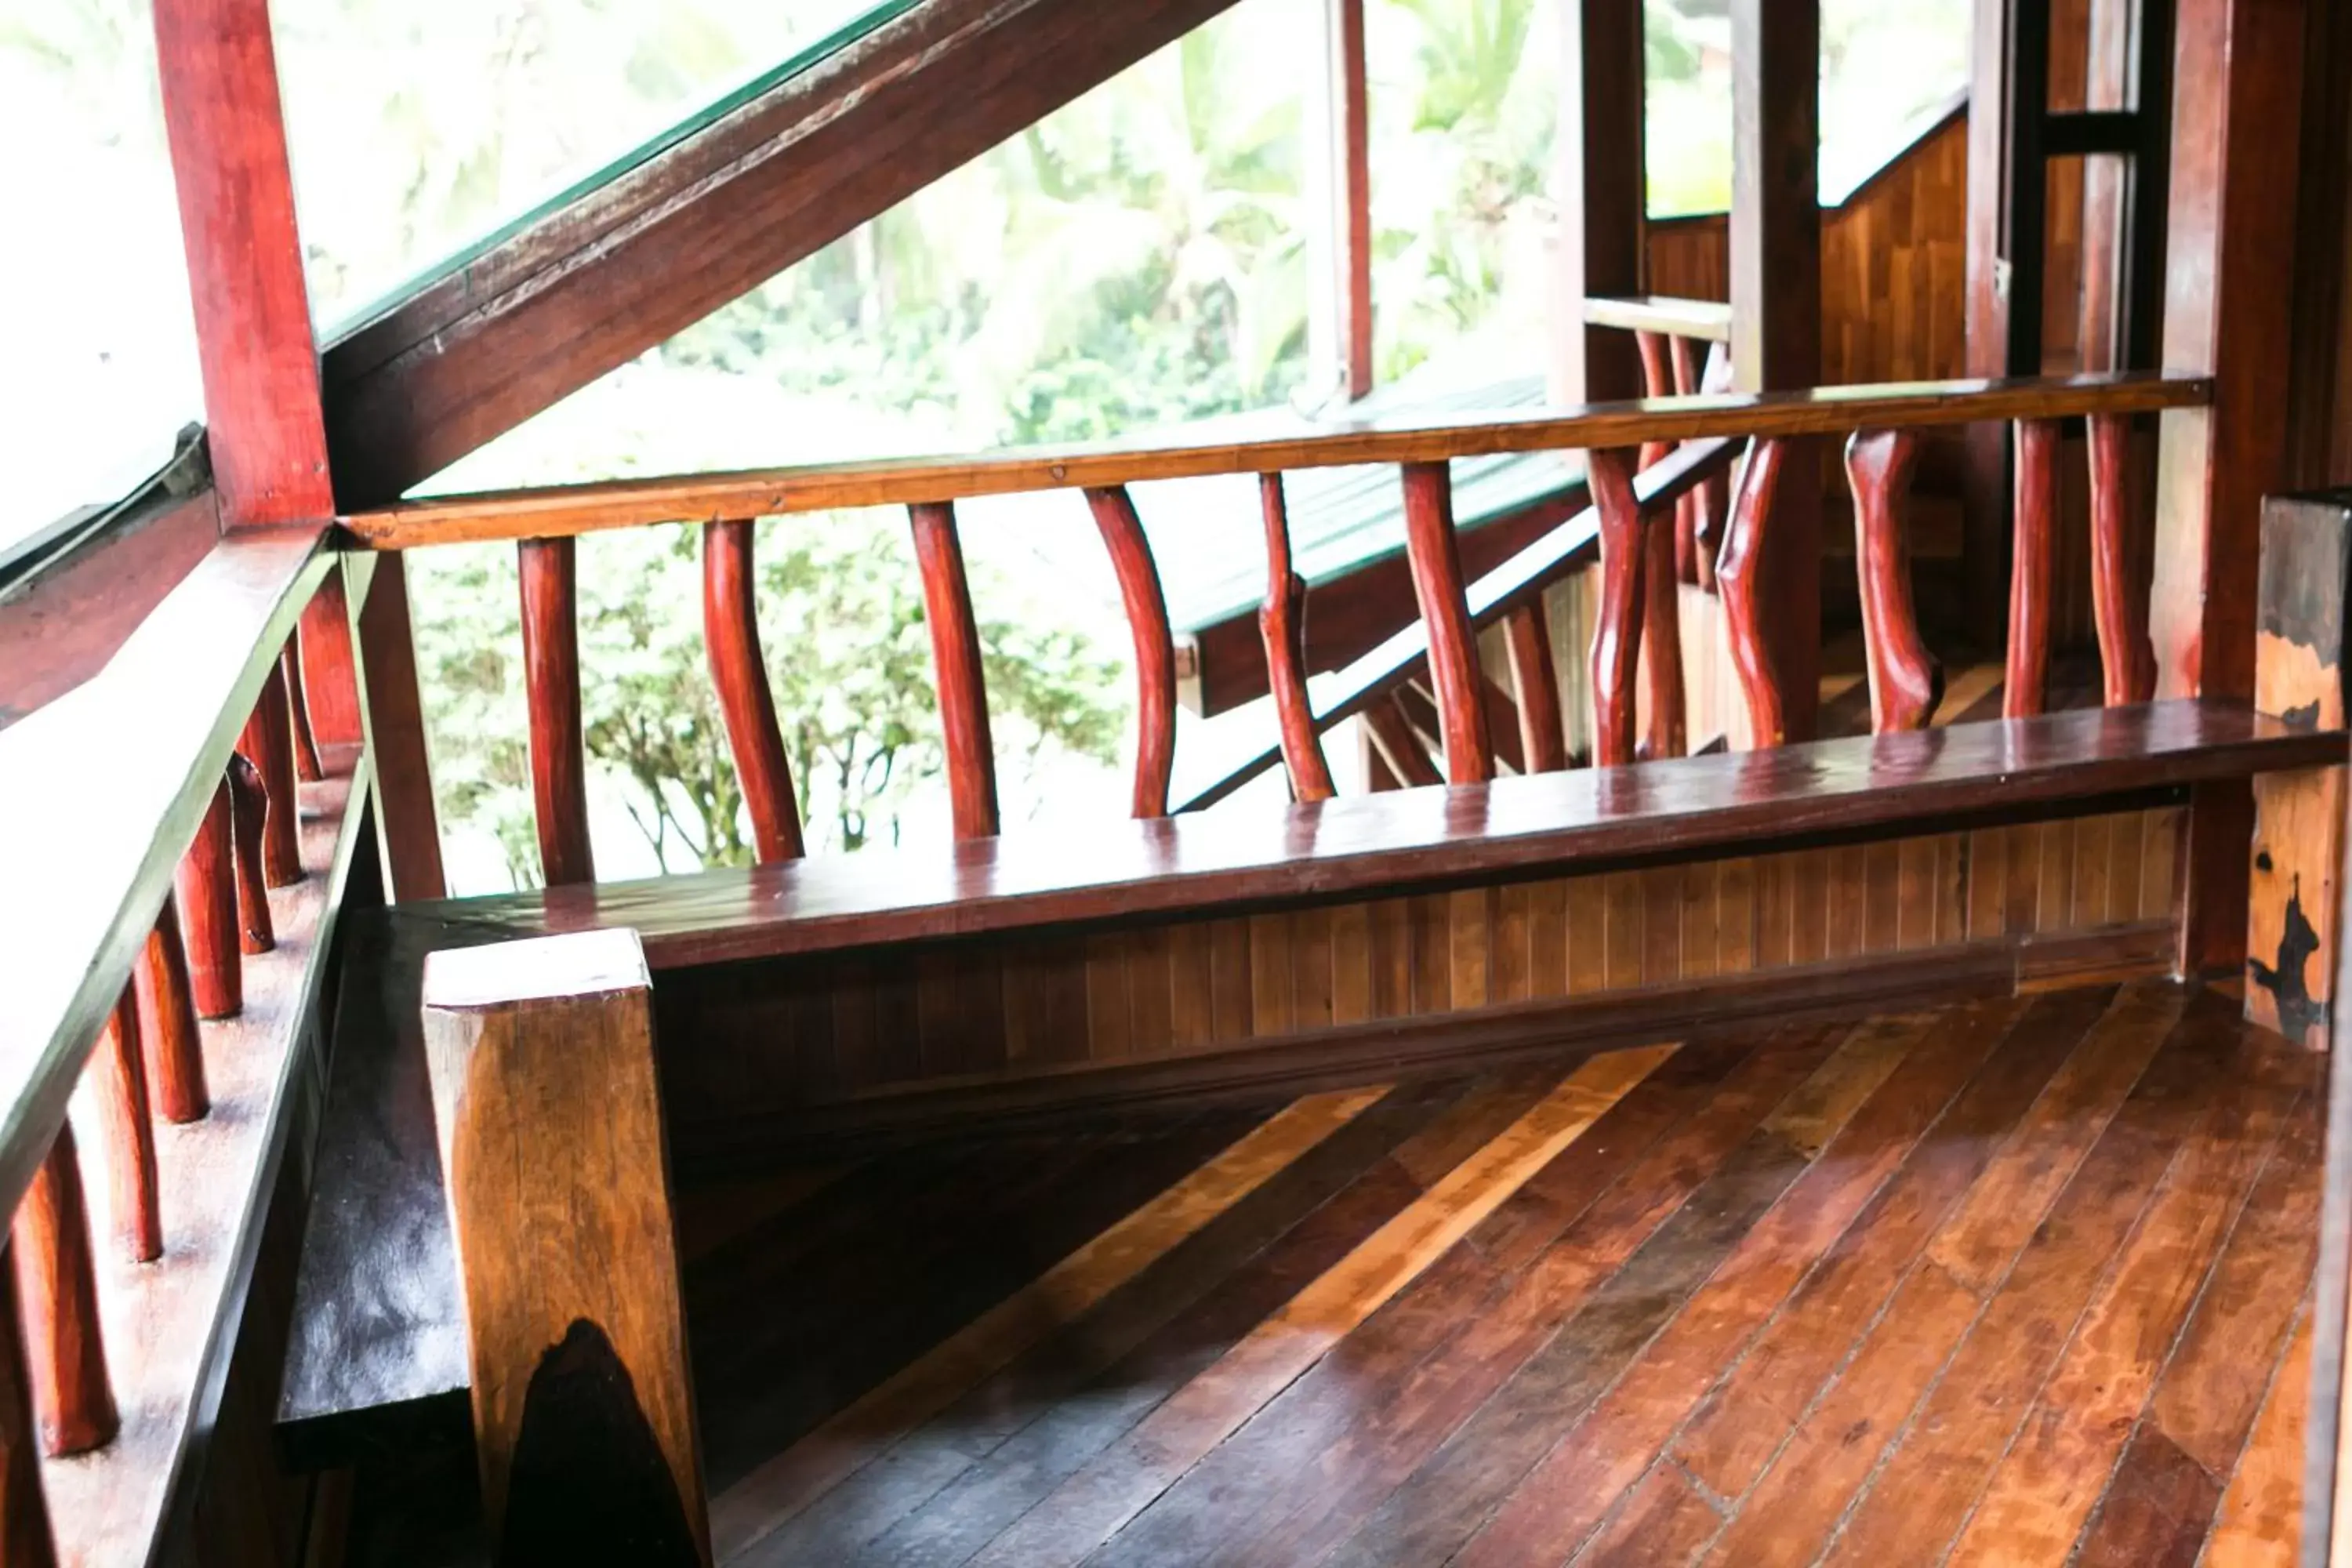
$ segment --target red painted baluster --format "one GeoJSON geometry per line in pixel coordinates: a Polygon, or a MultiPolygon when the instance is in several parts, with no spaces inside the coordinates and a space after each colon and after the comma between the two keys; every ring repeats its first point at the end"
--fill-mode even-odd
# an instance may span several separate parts
{"type": "MultiPolygon", "coordinates": [[[[1705,480],[1693,492],[1697,503],[1695,531],[1696,584],[1712,594],[1717,591],[1717,561],[1729,512],[1729,478],[1718,470],[1705,480]]],[[[1726,391],[1731,386],[1732,368],[1727,343],[1711,343],[1697,388],[1703,395],[1726,391]]]]}
{"type": "Polygon", "coordinates": [[[1623,448],[1587,452],[1588,483],[1599,518],[1601,594],[1590,662],[1595,719],[1594,762],[1599,766],[1627,765],[1635,760],[1636,706],[1634,690],[1643,615],[1644,546],[1641,511],[1633,487],[1633,459],[1623,448]]]}
{"type": "Polygon", "coordinates": [[[1139,730],[1131,815],[1138,819],[1167,816],[1175,741],[1176,680],[1174,646],[1162,588],[1150,545],[1125,487],[1087,489],[1085,495],[1112,562],[1133,641],[1139,702],[1139,730]]]}
{"type": "Polygon", "coordinates": [[[1313,720],[1306,679],[1305,627],[1306,583],[1294,570],[1286,519],[1286,504],[1281,474],[1260,475],[1261,501],[1268,560],[1268,584],[1259,618],[1285,760],[1294,799],[1304,802],[1332,798],[1336,791],[1313,720]]]}
{"type": "Polygon", "coordinates": [[[144,1056],[138,1012],[132,991],[127,986],[117,1003],[100,1042],[94,1065],[109,1181],[110,1212],[120,1247],[131,1262],[151,1262],[162,1255],[163,1244],[154,1135],[150,1115],[144,1056]]]}
{"type": "Polygon", "coordinates": [[[1859,590],[1874,734],[1924,729],[1929,724],[1943,690],[1942,666],[1926,650],[1919,633],[1911,589],[1906,504],[1917,448],[1916,434],[1908,430],[1856,431],[1846,448],[1845,466],[1854,500],[1859,590]]]}
{"type": "Polygon", "coordinates": [[[756,621],[753,521],[746,519],[706,522],[703,534],[705,643],[734,762],[752,823],[755,851],[760,863],[802,858],[805,851],[803,831],[791,771],[774,709],[756,621]]]}
{"type": "Polygon", "coordinates": [[[294,763],[299,782],[320,782],[324,776],[310,719],[299,637],[289,637],[280,655],[280,672],[289,696],[292,732],[294,763]]]}
{"type": "Polygon", "coordinates": [[[242,997],[231,788],[226,777],[219,785],[175,874],[175,901],[184,916],[191,994],[199,1018],[220,1019],[241,1012],[242,997]]]}
{"type": "Polygon", "coordinates": [[[2044,712],[2054,569],[2054,536],[2058,500],[2056,454],[2061,426],[2053,420],[2019,420],[2015,427],[2015,487],[2011,592],[2003,713],[2006,718],[2031,717],[2044,712]]]}
{"type": "Polygon", "coordinates": [[[994,837],[1000,830],[995,773],[982,651],[951,502],[930,502],[909,506],[910,523],[932,643],[955,836],[961,840],[994,837]]]}
{"type": "Polygon", "coordinates": [[[1679,611],[1679,585],[1676,569],[1675,520],[1669,517],[1647,517],[1642,521],[1642,592],[1643,599],[1640,663],[1646,712],[1636,754],[1643,761],[1683,756],[1687,751],[1685,700],[1679,611]]]}
{"type": "Polygon", "coordinates": [[[280,663],[272,666],[236,749],[254,764],[265,794],[265,810],[260,824],[263,874],[268,887],[278,889],[300,881],[302,875],[299,854],[299,816],[289,692],[280,663]]]}
{"type": "Polygon", "coordinates": [[[1759,750],[1781,744],[1785,737],[1785,700],[1771,657],[1765,624],[1768,612],[1759,596],[1767,528],[1782,463],[1783,443],[1777,438],[1753,441],[1740,472],[1717,568],[1717,583],[1725,611],[1728,646],[1748,720],[1750,746],[1759,750]]]}
{"type": "Polygon", "coordinates": [[[594,874],[587,811],[578,639],[575,540],[565,536],[519,542],[521,622],[536,823],[545,883],[550,886],[593,882],[594,874]]]}
{"type": "Polygon", "coordinates": [[[1422,787],[1440,784],[1444,782],[1418,737],[1412,724],[1394,695],[1367,706],[1361,715],[1374,748],[1400,784],[1406,787],[1422,787]]]}
{"type": "Polygon", "coordinates": [[[1485,708],[1484,679],[1469,619],[1451,508],[1450,475],[1445,463],[1404,464],[1402,477],[1408,561],[1421,617],[1427,635],[1430,668],[1438,702],[1449,783],[1459,784],[1486,783],[1494,777],[1494,757],[1485,708]]]}
{"type": "Polygon", "coordinates": [[[28,1350],[14,1290],[0,1284],[0,1563],[14,1568],[55,1568],[55,1545],[39,1471],[28,1350]]]}
{"type": "Polygon", "coordinates": [[[2127,468],[2130,416],[2106,413],[2089,416],[2090,486],[2095,617],[2103,666],[2104,701],[2107,707],[2148,701],[2154,695],[2156,681],[2155,659],[2148,630],[2147,600],[2136,584],[2127,513],[2127,468]]]}
{"type": "Polygon", "coordinates": [[[146,1051],[150,1090],[157,1113],[175,1124],[201,1120],[209,1110],[195,1003],[173,897],[166,896],[134,974],[141,1030],[146,1051]]]}
{"type": "MultiPolygon", "coordinates": [[[[1676,579],[1684,584],[1700,584],[1699,546],[1701,521],[1706,500],[1706,486],[1691,486],[1676,501],[1675,519],[1675,557],[1676,579]]],[[[1702,374],[1697,352],[1698,340],[1678,334],[1671,340],[1674,392],[1677,395],[1691,395],[1698,392],[1702,374]]]]}
{"type": "Polygon", "coordinates": [[[1513,611],[1505,619],[1504,626],[1517,710],[1523,773],[1533,773],[1564,770],[1569,764],[1557,671],[1541,599],[1513,611]]]}
{"type": "Polygon", "coordinates": [[[263,842],[268,795],[259,772],[243,753],[234,753],[229,767],[235,853],[237,918],[241,950],[247,954],[267,953],[274,949],[274,919],[267,899],[263,842]]]}
{"type": "Polygon", "coordinates": [[[119,1428],[119,1416],[109,1382],[102,1339],[88,1212],[71,1126],[63,1125],[14,1216],[10,1250],[25,1321],[29,1376],[43,1451],[53,1458],[89,1451],[110,1442],[119,1428]]]}

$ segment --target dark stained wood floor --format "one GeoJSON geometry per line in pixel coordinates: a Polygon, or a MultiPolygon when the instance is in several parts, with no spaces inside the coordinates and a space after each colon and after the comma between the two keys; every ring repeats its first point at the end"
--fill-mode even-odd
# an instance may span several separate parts
{"type": "Polygon", "coordinates": [[[1785,1563],[2290,1562],[2295,1521],[2320,1143],[2317,1060],[2240,1024],[2229,998],[2145,984],[1610,1054],[1575,1068],[1323,1096],[1139,1130],[969,1144],[697,1195],[687,1209],[688,1294],[718,1540],[730,1563],[1785,1563]]]}

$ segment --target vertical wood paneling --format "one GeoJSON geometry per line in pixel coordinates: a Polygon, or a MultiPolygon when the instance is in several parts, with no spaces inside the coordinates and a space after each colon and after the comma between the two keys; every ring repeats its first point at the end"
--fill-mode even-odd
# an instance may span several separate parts
{"type": "Polygon", "coordinates": [[[1332,914],[1327,908],[1299,910],[1288,917],[1291,927],[1292,1027],[1300,1030],[1327,1028],[1335,1021],[1332,914]]]}
{"type": "Polygon", "coordinates": [[[1374,996],[1374,949],[1371,922],[1372,906],[1358,903],[1330,910],[1331,1002],[1332,1021],[1339,1026],[1365,1022],[1376,1017],[1374,996]]]}
{"type": "Polygon", "coordinates": [[[1191,920],[1171,929],[1171,1027],[1172,1046],[1178,1052],[1200,1048],[1216,1038],[1213,1008],[1213,967],[1212,929],[1209,922],[1191,920]]]}

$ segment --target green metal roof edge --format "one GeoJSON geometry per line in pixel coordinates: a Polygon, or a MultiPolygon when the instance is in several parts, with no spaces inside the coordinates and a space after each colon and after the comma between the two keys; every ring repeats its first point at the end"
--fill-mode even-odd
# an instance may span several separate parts
{"type": "Polygon", "coordinates": [[[680,121],[581,177],[478,240],[439,260],[352,313],[322,335],[330,348],[539,223],[717,122],[741,106],[856,43],[921,4],[923,0],[881,0],[803,50],[717,98],[680,121]]]}

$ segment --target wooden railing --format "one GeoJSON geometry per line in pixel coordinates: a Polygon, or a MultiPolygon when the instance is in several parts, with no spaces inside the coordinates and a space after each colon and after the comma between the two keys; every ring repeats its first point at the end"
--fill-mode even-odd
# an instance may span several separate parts
{"type": "Polygon", "coordinates": [[[325,649],[339,668],[306,676],[295,622],[325,584],[340,616],[342,576],[321,530],[222,541],[157,606],[94,678],[0,731],[0,805],[15,830],[0,842],[0,932],[12,963],[0,995],[0,1199],[13,1216],[8,1249],[21,1315],[7,1311],[0,1348],[0,1530],[11,1563],[148,1561],[174,1507],[187,1454],[211,1428],[285,1139],[284,1093],[315,1020],[327,943],[365,793],[367,770],[357,743],[320,744],[304,694],[316,679],[351,679],[347,646],[325,649]],[[79,1149],[66,1105],[85,1082],[97,1112],[98,1148],[79,1149]],[[83,1170],[94,1155],[107,1190],[105,1234],[96,1234],[83,1170]],[[136,1334],[110,1337],[107,1324],[137,1324],[136,1334]]]}
{"type": "MultiPolygon", "coordinates": [[[[1272,748],[1178,804],[1171,801],[1175,732],[1172,643],[1156,568],[1127,488],[1139,481],[1221,474],[1258,474],[1270,575],[1263,619],[1282,757],[1297,797],[1321,798],[1332,786],[1316,736],[1341,717],[1361,712],[1405,783],[1481,783],[1496,772],[1496,691],[1480,672],[1475,638],[1481,625],[1504,622],[1515,693],[1502,703],[1519,767],[1540,772],[1569,763],[1540,596],[1597,533],[1601,587],[1591,657],[1596,763],[1610,766],[1684,751],[1679,641],[1671,626],[1676,582],[1710,584],[1721,596],[1749,736],[1759,746],[1787,738],[1785,693],[1772,658],[1760,570],[1791,442],[1847,436],[1876,728],[1924,726],[1939,690],[1910,605],[1903,509],[1918,429],[1980,421],[2014,422],[2021,452],[2008,711],[2038,713],[2046,682],[2058,422],[2090,420],[2101,638],[2112,701],[2141,700],[2149,690],[2145,604],[2126,579],[2121,451],[2133,416],[2204,403],[2210,388],[2200,379],[2138,374],[2068,379],[1827,388],[1795,394],[1684,395],[1433,424],[1391,418],[1213,445],[1115,444],[935,459],[891,459],[463,496],[399,506],[347,519],[352,538],[381,550],[511,537],[521,552],[527,680],[540,837],[550,882],[593,881],[583,782],[571,539],[584,531],[685,520],[704,523],[707,633],[713,670],[763,860],[797,857],[803,844],[749,593],[754,517],[851,506],[908,507],[933,641],[956,836],[992,837],[999,822],[981,652],[955,523],[958,500],[1018,491],[1080,489],[1102,531],[1134,635],[1139,700],[1133,814],[1146,818],[1220,797],[1270,758],[1272,748]],[[1397,467],[1420,622],[1343,675],[1340,700],[1317,710],[1303,679],[1298,582],[1290,563],[1282,475],[1295,468],[1373,463],[1397,467]],[[1454,543],[1448,459],[1567,447],[1587,451],[1592,510],[1475,584],[1465,582],[1454,543]],[[1442,772],[1389,699],[1421,668],[1428,671],[1442,772]],[[1717,539],[1706,490],[1739,458],[1717,539]],[[1637,737],[1635,685],[1645,662],[1652,680],[1649,734],[1637,737]]],[[[1717,311],[1642,300],[1595,303],[1643,334],[1654,384],[1691,394],[1717,311]]]]}

